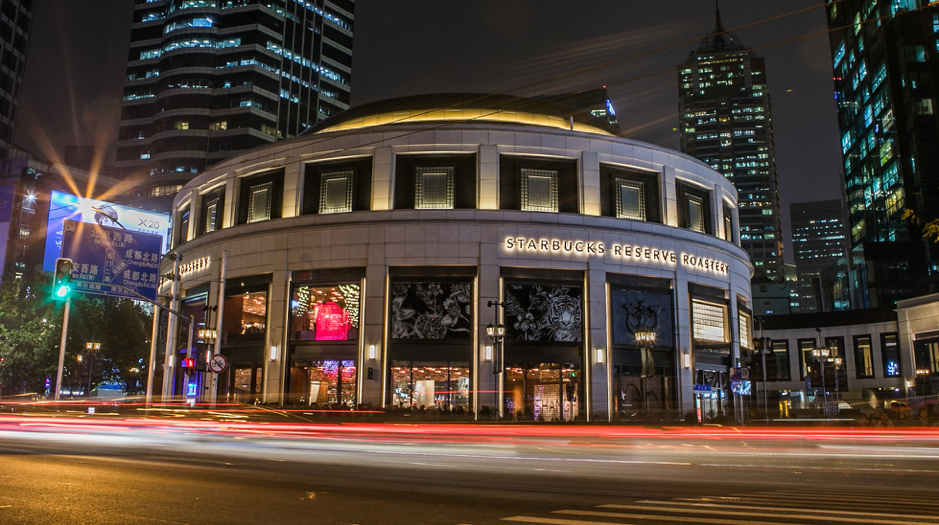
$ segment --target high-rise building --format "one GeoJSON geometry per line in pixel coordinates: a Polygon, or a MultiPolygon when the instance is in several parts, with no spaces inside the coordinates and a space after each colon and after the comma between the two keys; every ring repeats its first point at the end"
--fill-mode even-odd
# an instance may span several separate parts
{"type": "Polygon", "coordinates": [[[16,117],[18,110],[32,18],[33,0],[3,0],[0,4],[0,51],[0,160],[6,159],[12,147],[16,117]]]}
{"type": "Polygon", "coordinates": [[[926,0],[896,0],[889,2],[874,2],[867,0],[844,0],[830,3],[827,14],[834,72],[834,82],[843,156],[845,189],[853,271],[851,276],[855,307],[893,306],[898,299],[939,291],[939,252],[936,245],[923,240],[919,232],[901,217],[905,208],[928,220],[939,217],[939,141],[936,118],[939,83],[939,8],[926,6],[926,0]]]}
{"type": "Polygon", "coordinates": [[[764,61],[723,29],[719,11],[717,11],[715,34],[704,39],[679,70],[679,91],[680,139],[682,151],[708,164],[733,182],[738,191],[740,244],[748,253],[754,266],[753,282],[782,280],[784,276],[783,265],[783,242],[771,110],[764,61]]]}
{"type": "Polygon", "coordinates": [[[137,0],[133,20],[116,164],[126,175],[150,176],[142,197],[168,196],[208,166],[241,151],[300,134],[319,121],[348,108],[350,97],[354,0],[137,0]]]}
{"type": "Polygon", "coordinates": [[[821,289],[821,273],[840,260],[844,262],[847,249],[844,218],[844,204],[840,199],[824,201],[797,203],[790,204],[790,226],[798,278],[798,313],[808,313],[832,310],[831,305],[825,308],[822,301],[823,295],[821,289]]]}

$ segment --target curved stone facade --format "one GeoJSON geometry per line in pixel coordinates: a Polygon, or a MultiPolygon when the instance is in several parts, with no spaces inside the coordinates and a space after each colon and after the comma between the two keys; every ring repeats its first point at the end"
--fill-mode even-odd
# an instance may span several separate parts
{"type": "MultiPolygon", "coordinates": [[[[268,146],[222,162],[186,185],[174,202],[176,263],[165,259],[162,274],[179,264],[180,281],[163,283],[161,294],[177,288],[175,306],[196,315],[196,324],[218,330],[217,343],[206,340],[192,347],[198,362],[205,362],[206,352],[221,352],[232,364],[215,385],[212,373],[200,372],[188,380],[199,399],[243,400],[315,406],[366,404],[402,410],[425,408],[488,415],[501,411],[514,417],[541,420],[613,419],[638,415],[682,418],[699,406],[703,419],[729,411],[728,371],[740,356],[740,340],[748,341],[751,267],[737,240],[736,189],[717,172],[682,154],[603,133],[494,120],[451,122],[444,119],[369,125],[367,115],[360,127],[341,127],[268,146]],[[656,331],[655,348],[641,349],[634,334],[642,329],[656,331]],[[487,325],[502,323],[506,333],[502,343],[487,336],[487,325]],[[707,395],[693,393],[695,383],[714,387],[707,395]]],[[[156,329],[157,394],[184,391],[177,364],[185,352],[186,333],[172,317],[156,329]]]]}

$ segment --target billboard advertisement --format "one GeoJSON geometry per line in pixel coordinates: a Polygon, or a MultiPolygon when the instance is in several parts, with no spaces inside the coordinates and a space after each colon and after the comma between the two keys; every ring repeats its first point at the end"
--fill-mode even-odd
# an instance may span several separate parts
{"type": "Polygon", "coordinates": [[[62,255],[73,261],[72,280],[76,292],[138,299],[128,292],[124,288],[129,289],[151,300],[155,300],[159,281],[159,266],[163,239],[158,235],[134,232],[124,229],[94,225],[69,220],[64,223],[62,255]]]}
{"type": "Polygon", "coordinates": [[[86,198],[63,192],[51,191],[50,206],[43,262],[43,271],[54,271],[56,258],[60,257],[65,220],[68,220],[129,231],[159,235],[162,239],[161,252],[168,250],[169,229],[170,225],[169,215],[160,213],[147,211],[91,198],[86,198]]]}

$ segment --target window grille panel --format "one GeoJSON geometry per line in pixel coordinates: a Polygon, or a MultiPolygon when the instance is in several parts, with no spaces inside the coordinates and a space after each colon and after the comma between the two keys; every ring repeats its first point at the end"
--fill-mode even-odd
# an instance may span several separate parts
{"type": "Polygon", "coordinates": [[[352,212],[353,196],[353,171],[341,171],[321,174],[321,180],[319,212],[321,214],[348,212],[352,212]]]}
{"type": "Polygon", "coordinates": [[[249,199],[247,223],[269,220],[271,216],[272,185],[270,181],[265,183],[256,185],[251,187],[249,199]]]}
{"type": "Polygon", "coordinates": [[[705,229],[704,204],[702,199],[699,196],[687,195],[688,215],[688,227],[692,230],[704,233],[705,229]]]}
{"type": "Polygon", "coordinates": [[[205,212],[205,219],[204,228],[205,234],[216,230],[219,198],[216,198],[207,204],[205,212]]]}
{"type": "Polygon", "coordinates": [[[646,221],[645,189],[643,181],[637,181],[626,179],[616,178],[616,186],[619,190],[619,198],[616,203],[616,209],[617,217],[621,218],[646,221]]]}
{"type": "Polygon", "coordinates": [[[454,168],[450,167],[437,168],[427,167],[417,167],[416,171],[415,190],[415,209],[453,209],[454,197],[454,168]]]}
{"type": "Polygon", "coordinates": [[[521,169],[521,189],[522,211],[535,211],[558,212],[558,194],[557,171],[528,169],[521,169]]]}

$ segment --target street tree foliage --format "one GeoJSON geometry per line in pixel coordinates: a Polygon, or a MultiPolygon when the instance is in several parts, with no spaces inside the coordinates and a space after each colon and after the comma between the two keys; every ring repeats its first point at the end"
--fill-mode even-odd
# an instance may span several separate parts
{"type": "Polygon", "coordinates": [[[934,242],[939,242],[939,219],[935,219],[927,221],[917,216],[913,210],[905,209],[901,219],[910,221],[911,224],[921,229],[922,231],[922,236],[934,242]]]}
{"type": "MultiPolygon", "coordinates": [[[[90,369],[92,387],[102,382],[117,382],[130,394],[145,389],[149,356],[152,319],[150,308],[135,301],[72,293],[62,386],[67,389],[86,386],[90,369]],[[88,342],[100,344],[100,350],[90,353],[85,347],[88,342]],[[93,368],[88,363],[98,363],[93,368]]],[[[45,391],[45,380],[56,376],[61,325],[64,302],[51,300],[49,279],[28,283],[9,279],[0,286],[0,358],[4,359],[0,371],[0,384],[8,391],[41,393],[45,391]]]]}
{"type": "Polygon", "coordinates": [[[56,376],[62,309],[49,298],[49,280],[39,280],[28,282],[6,279],[0,285],[0,391],[16,393],[44,392],[46,378],[56,376]]]}

